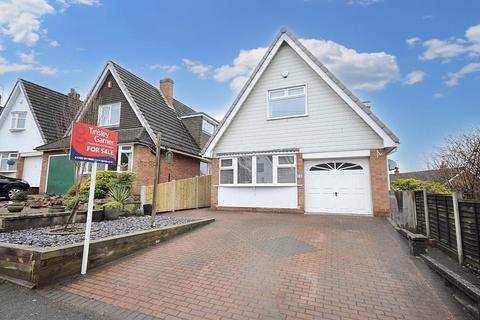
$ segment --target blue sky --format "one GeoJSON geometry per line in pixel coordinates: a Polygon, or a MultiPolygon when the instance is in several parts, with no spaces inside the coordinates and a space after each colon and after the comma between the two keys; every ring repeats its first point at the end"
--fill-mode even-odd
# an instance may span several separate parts
{"type": "Polygon", "coordinates": [[[480,2],[435,0],[409,1],[377,0],[205,1],[35,0],[0,0],[0,90],[6,98],[17,78],[24,78],[64,93],[74,86],[83,96],[87,93],[107,60],[113,60],[156,86],[160,78],[171,77],[175,82],[175,97],[191,106],[220,118],[232,102],[238,89],[281,27],[286,26],[361,99],[371,101],[373,110],[401,139],[399,150],[393,157],[399,163],[401,171],[426,169],[428,156],[446,137],[480,125],[480,105],[477,97],[480,83],[480,2]]]}

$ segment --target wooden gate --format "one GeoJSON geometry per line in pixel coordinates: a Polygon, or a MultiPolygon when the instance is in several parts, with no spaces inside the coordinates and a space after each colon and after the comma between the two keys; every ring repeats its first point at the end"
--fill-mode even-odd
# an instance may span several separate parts
{"type": "MultiPolygon", "coordinates": [[[[163,212],[187,209],[210,207],[211,176],[198,176],[191,178],[172,181],[158,184],[157,197],[156,212],[163,212]]],[[[153,186],[147,186],[146,189],[145,199],[146,203],[151,204],[152,202],[153,186]]]]}

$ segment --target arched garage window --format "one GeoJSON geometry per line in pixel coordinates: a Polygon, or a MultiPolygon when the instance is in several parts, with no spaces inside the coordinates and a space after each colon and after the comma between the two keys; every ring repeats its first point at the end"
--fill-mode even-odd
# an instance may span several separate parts
{"type": "Polygon", "coordinates": [[[320,171],[339,170],[360,170],[364,169],[360,165],[352,163],[346,162],[328,162],[330,163],[326,163],[318,164],[310,168],[310,171],[320,171]]]}

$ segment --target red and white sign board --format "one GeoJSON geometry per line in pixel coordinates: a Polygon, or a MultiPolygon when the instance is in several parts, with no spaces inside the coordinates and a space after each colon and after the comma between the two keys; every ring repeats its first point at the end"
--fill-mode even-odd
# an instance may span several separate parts
{"type": "Polygon", "coordinates": [[[117,164],[117,154],[118,132],[113,131],[102,128],[84,123],[78,122],[74,122],[72,128],[70,155],[70,160],[104,163],[107,164],[117,164]]]}

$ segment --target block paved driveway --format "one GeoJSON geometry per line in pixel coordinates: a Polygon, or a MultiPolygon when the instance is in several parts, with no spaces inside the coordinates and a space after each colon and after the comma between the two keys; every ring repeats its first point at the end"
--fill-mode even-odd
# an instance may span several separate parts
{"type": "Polygon", "coordinates": [[[376,319],[468,319],[439,278],[418,259],[409,256],[405,242],[384,219],[368,217],[238,213],[227,213],[204,210],[194,210],[174,213],[181,216],[217,218],[216,222],[92,271],[87,275],[53,287],[39,290],[40,294],[57,303],[64,303],[114,319],[376,319]]]}

